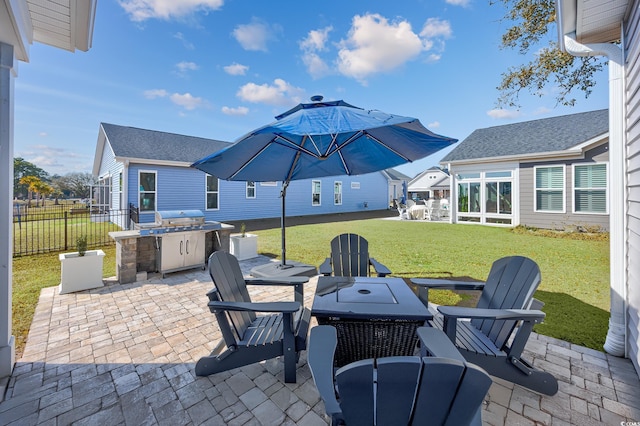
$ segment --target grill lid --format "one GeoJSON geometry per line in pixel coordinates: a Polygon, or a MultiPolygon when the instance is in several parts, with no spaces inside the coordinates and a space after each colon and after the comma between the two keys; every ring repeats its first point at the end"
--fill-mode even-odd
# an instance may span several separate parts
{"type": "Polygon", "coordinates": [[[174,226],[197,225],[205,223],[205,218],[201,210],[168,210],[166,211],[156,211],[155,216],[155,221],[157,226],[174,226]]]}

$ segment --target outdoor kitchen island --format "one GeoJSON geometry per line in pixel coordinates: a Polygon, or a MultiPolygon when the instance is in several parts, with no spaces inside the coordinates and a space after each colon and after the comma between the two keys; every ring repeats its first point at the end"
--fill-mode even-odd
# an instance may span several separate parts
{"type": "Polygon", "coordinates": [[[186,210],[182,211],[157,211],[155,223],[136,224],[137,229],[111,232],[109,234],[116,242],[116,277],[119,283],[124,284],[146,279],[147,273],[158,272],[164,274],[181,270],[206,267],[206,260],[210,254],[217,250],[224,250],[229,251],[230,239],[230,234],[234,226],[218,222],[205,222],[202,213],[196,210],[186,210]]]}

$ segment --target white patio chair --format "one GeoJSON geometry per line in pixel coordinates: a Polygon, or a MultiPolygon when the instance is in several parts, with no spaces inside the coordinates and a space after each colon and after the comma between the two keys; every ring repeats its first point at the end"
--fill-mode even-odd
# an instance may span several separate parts
{"type": "Polygon", "coordinates": [[[433,199],[429,199],[426,204],[427,209],[426,207],[425,219],[432,220],[439,219],[440,215],[440,200],[433,199]]]}

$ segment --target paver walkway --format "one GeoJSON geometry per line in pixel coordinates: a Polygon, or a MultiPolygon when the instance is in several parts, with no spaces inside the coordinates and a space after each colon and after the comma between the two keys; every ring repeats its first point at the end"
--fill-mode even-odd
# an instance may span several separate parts
{"type": "MultiPolygon", "coordinates": [[[[147,281],[123,285],[112,283],[101,289],[60,296],[56,287],[44,289],[41,294],[23,357],[17,363],[0,408],[0,424],[23,425],[201,425],[326,425],[326,419],[303,353],[297,374],[298,384],[284,384],[281,361],[273,360],[206,377],[196,377],[193,371],[195,360],[208,353],[221,336],[215,318],[207,309],[205,294],[212,286],[207,272],[196,270],[190,272],[171,274],[166,278],[152,277],[147,281]]],[[[553,397],[543,396],[514,385],[496,380],[489,393],[483,413],[483,423],[493,425],[565,425],[619,425],[625,421],[640,421],[640,384],[632,362],[535,334],[527,347],[528,354],[538,367],[553,373],[560,380],[560,391],[553,397]]],[[[278,287],[251,289],[254,301],[292,298],[291,290],[278,287]]],[[[305,288],[305,304],[311,305],[315,285],[313,279],[305,288]]],[[[257,260],[241,262],[244,270],[270,260],[261,256],[257,260]]]]}

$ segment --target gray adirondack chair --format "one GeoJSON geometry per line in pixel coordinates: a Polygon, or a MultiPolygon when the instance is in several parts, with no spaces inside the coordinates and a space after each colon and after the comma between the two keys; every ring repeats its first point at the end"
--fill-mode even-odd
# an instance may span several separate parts
{"type": "Polygon", "coordinates": [[[369,258],[368,242],[366,239],[356,234],[346,233],[336,236],[331,242],[331,255],[319,266],[319,274],[327,276],[331,275],[348,277],[355,276],[370,276],[370,266],[373,266],[375,272],[380,278],[392,273],[387,267],[373,258],[369,258]]]}
{"type": "Polygon", "coordinates": [[[300,351],[306,349],[306,340],[310,318],[310,310],[303,307],[303,284],[308,281],[308,277],[300,277],[244,279],[236,257],[224,251],[216,251],[209,257],[208,266],[215,288],[206,294],[209,298],[208,308],[216,316],[223,338],[214,349],[210,355],[200,358],[196,364],[195,371],[198,376],[205,376],[284,355],[284,377],[286,383],[296,383],[296,366],[300,351]],[[247,284],[258,285],[288,285],[294,287],[296,301],[252,303],[246,287],[247,284]],[[269,313],[269,315],[256,316],[256,312],[269,313]]]}
{"type": "Polygon", "coordinates": [[[480,366],[492,375],[544,394],[553,395],[559,390],[557,380],[549,373],[536,369],[521,356],[534,325],[543,321],[545,313],[537,309],[543,304],[532,297],[541,280],[539,267],[532,259],[519,256],[501,258],[493,263],[486,282],[466,282],[432,279],[412,279],[411,282],[419,287],[419,296],[434,316],[432,325],[443,330],[460,351],[466,360],[480,366]],[[428,288],[439,289],[472,290],[482,290],[476,309],[452,306],[438,306],[437,310],[428,304],[428,288]]]}
{"type": "Polygon", "coordinates": [[[312,375],[332,424],[361,425],[480,425],[482,402],[492,383],[488,374],[477,366],[467,363],[443,333],[435,328],[425,327],[418,328],[423,354],[432,356],[408,356],[371,359],[353,362],[337,370],[334,377],[333,355],[337,344],[337,333],[333,326],[317,326],[312,329],[309,343],[308,362],[312,375]]]}

